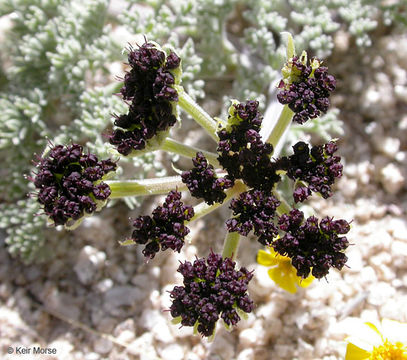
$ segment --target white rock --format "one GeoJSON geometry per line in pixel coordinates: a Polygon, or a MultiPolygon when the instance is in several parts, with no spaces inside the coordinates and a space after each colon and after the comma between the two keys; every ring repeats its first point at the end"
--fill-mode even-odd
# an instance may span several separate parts
{"type": "Polygon", "coordinates": [[[100,355],[98,353],[94,352],[89,352],[84,355],[84,360],[100,360],[100,355]]]}
{"type": "Polygon", "coordinates": [[[378,323],[379,321],[379,317],[377,312],[376,309],[365,309],[361,312],[360,316],[360,320],[358,321],[362,320],[363,322],[367,322],[378,323]]]}
{"type": "Polygon", "coordinates": [[[169,360],[182,359],[184,356],[184,351],[183,347],[175,343],[167,346],[158,351],[162,360],[169,360]]]}
{"type": "Polygon", "coordinates": [[[96,272],[102,268],[104,263],[106,259],[106,254],[91,246],[87,245],[80,251],[77,261],[74,267],[74,270],[78,278],[81,283],[86,285],[91,284],[95,276],[96,272]]]}
{"type": "Polygon", "coordinates": [[[356,179],[352,179],[346,178],[348,179],[341,179],[338,184],[338,186],[341,192],[348,199],[352,199],[357,194],[358,190],[358,183],[356,179]]]}
{"type": "Polygon", "coordinates": [[[399,150],[400,146],[400,139],[391,137],[387,137],[383,138],[383,136],[377,143],[378,150],[380,151],[385,155],[393,159],[399,150]]]}
{"type": "Polygon", "coordinates": [[[174,338],[169,327],[167,319],[163,315],[160,311],[156,310],[149,309],[145,309],[142,314],[139,320],[139,326],[144,328],[150,331],[155,339],[164,343],[170,343],[174,341],[174,338]]]}
{"type": "Polygon", "coordinates": [[[153,338],[152,333],[146,332],[130,344],[127,349],[128,352],[133,355],[138,356],[143,360],[156,360],[158,356],[157,355],[153,342],[153,338]]]}
{"type": "Polygon", "coordinates": [[[234,351],[233,338],[230,334],[223,331],[218,328],[218,331],[213,342],[209,345],[210,353],[213,356],[221,357],[224,360],[230,360],[234,359],[234,351]]]}
{"type": "Polygon", "coordinates": [[[380,180],[383,186],[387,193],[391,194],[395,194],[399,192],[403,188],[405,181],[405,179],[399,167],[392,163],[387,164],[380,172],[380,180]]]}
{"type": "Polygon", "coordinates": [[[401,119],[398,124],[398,128],[401,130],[407,130],[407,115],[404,115],[401,119]]]}
{"type": "Polygon", "coordinates": [[[273,318],[271,319],[265,319],[265,323],[266,325],[264,329],[265,333],[265,339],[272,339],[276,337],[281,333],[283,326],[282,321],[278,318],[273,318]]]}
{"type": "Polygon", "coordinates": [[[391,247],[392,253],[393,254],[392,259],[393,266],[404,269],[407,269],[407,242],[399,241],[400,240],[396,240],[392,243],[391,247]]]}
{"type": "Polygon", "coordinates": [[[63,339],[57,339],[47,345],[48,348],[53,348],[57,349],[57,354],[59,359],[67,359],[71,358],[70,353],[74,350],[74,346],[70,341],[63,339]]]}
{"type": "Polygon", "coordinates": [[[400,296],[400,295],[396,297],[398,298],[389,298],[387,302],[380,307],[379,310],[380,318],[384,318],[398,320],[404,322],[406,321],[407,316],[403,310],[401,309],[407,309],[407,296],[400,296]],[[404,315],[404,320],[403,317],[403,313],[404,315]]]}
{"type": "Polygon", "coordinates": [[[314,347],[310,344],[303,340],[304,339],[299,338],[298,341],[298,354],[300,354],[302,360],[303,359],[312,359],[313,357],[314,347]]]}
{"type": "Polygon", "coordinates": [[[257,265],[255,267],[254,276],[249,285],[249,291],[250,295],[255,302],[261,299],[267,299],[272,293],[276,286],[274,282],[269,277],[267,272],[268,268],[264,266],[257,265]]]}
{"type": "Polygon", "coordinates": [[[51,287],[45,296],[44,301],[45,306],[50,309],[70,319],[78,320],[81,312],[78,305],[77,306],[78,301],[69,294],[57,291],[59,290],[55,287],[51,287]]]}
{"type": "Polygon", "coordinates": [[[368,302],[373,305],[376,306],[381,306],[385,304],[388,300],[390,298],[394,296],[396,291],[395,290],[392,286],[385,282],[378,282],[378,283],[371,287],[370,289],[370,293],[368,297],[368,302]]]}
{"type": "Polygon", "coordinates": [[[360,252],[359,249],[355,248],[351,248],[346,254],[348,256],[348,260],[346,264],[349,268],[349,271],[356,273],[360,272],[364,267],[364,261],[360,252]]]}
{"type": "Polygon", "coordinates": [[[240,346],[242,346],[244,348],[252,346],[256,344],[257,340],[257,334],[255,330],[251,328],[249,328],[240,332],[239,336],[240,346]]]}
{"type": "Polygon", "coordinates": [[[104,309],[110,313],[115,314],[120,306],[131,306],[137,303],[140,303],[145,298],[145,294],[137,288],[133,286],[115,286],[110,289],[104,294],[104,309]]]}
{"type": "Polygon", "coordinates": [[[84,218],[82,222],[80,227],[74,231],[80,233],[80,237],[94,244],[101,239],[100,238],[101,234],[103,234],[103,238],[106,239],[114,238],[115,234],[113,225],[111,226],[110,222],[103,218],[103,219],[98,215],[92,215],[94,216],[84,218]]]}
{"type": "Polygon", "coordinates": [[[160,292],[157,290],[152,290],[149,296],[149,300],[151,305],[153,309],[159,310],[161,306],[161,299],[160,292]]]}
{"type": "Polygon", "coordinates": [[[399,218],[391,218],[389,222],[388,223],[388,232],[393,235],[394,238],[401,240],[407,241],[407,222],[405,219],[399,218]]]}
{"type": "Polygon", "coordinates": [[[249,348],[240,352],[238,356],[237,355],[237,360],[254,360],[255,358],[255,354],[254,349],[250,348],[249,348]]]}
{"type": "Polygon", "coordinates": [[[375,270],[370,266],[365,266],[360,270],[359,277],[359,281],[365,284],[377,283],[377,276],[375,270]]]}
{"type": "Polygon", "coordinates": [[[96,288],[100,293],[104,293],[113,287],[114,284],[112,280],[110,279],[103,279],[96,284],[96,288]]]}
{"type": "Polygon", "coordinates": [[[130,331],[134,334],[136,330],[136,326],[135,322],[133,318],[129,318],[124,321],[118,324],[115,328],[113,332],[113,335],[116,337],[120,336],[121,333],[125,331],[130,331]]]}
{"type": "Polygon", "coordinates": [[[119,341],[123,343],[127,343],[128,344],[135,339],[135,332],[130,330],[124,330],[119,333],[119,335],[115,338],[119,341]]]}
{"type": "Polygon", "coordinates": [[[103,338],[99,338],[94,341],[93,346],[94,351],[98,353],[98,354],[105,355],[109,353],[112,350],[113,346],[113,342],[108,339],[103,338]]]}

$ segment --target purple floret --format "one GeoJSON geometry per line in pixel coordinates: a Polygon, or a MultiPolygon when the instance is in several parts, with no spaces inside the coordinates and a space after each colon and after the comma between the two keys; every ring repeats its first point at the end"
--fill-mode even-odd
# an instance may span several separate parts
{"type": "Polygon", "coordinates": [[[274,219],[276,216],[276,210],[280,203],[274,196],[265,192],[257,190],[252,190],[240,194],[239,199],[233,199],[231,202],[230,207],[233,211],[234,217],[226,221],[226,225],[229,232],[237,232],[246,237],[252,229],[258,238],[259,242],[264,245],[270,245],[274,238],[278,233],[278,229],[274,223],[274,219]]]}
{"type": "Polygon", "coordinates": [[[319,66],[314,72],[313,77],[309,77],[312,72],[311,66],[302,64],[298,57],[292,59],[292,71],[299,73],[298,80],[290,84],[286,84],[281,80],[279,87],[281,89],[277,96],[278,101],[282,104],[287,104],[290,109],[295,113],[293,120],[301,125],[310,119],[318,117],[322,113],[326,113],[330,105],[330,93],[336,89],[336,81],[335,77],[327,73],[327,67],[319,66]]]}
{"type": "Polygon", "coordinates": [[[291,258],[292,265],[297,269],[297,276],[304,278],[308,277],[311,271],[314,277],[321,278],[327,275],[331,267],[341,270],[347,261],[347,257],[343,252],[348,248],[349,242],[345,236],[340,236],[348,233],[350,229],[350,225],[347,221],[342,219],[334,221],[333,218],[325,217],[319,221],[316,217],[312,216],[304,221],[304,213],[294,208],[289,214],[282,215],[279,219],[279,228],[286,233],[283,236],[272,243],[274,250],[280,254],[291,258]]]}
{"type": "Polygon", "coordinates": [[[135,150],[143,150],[148,140],[155,136],[161,131],[165,131],[176,123],[176,118],[174,114],[172,102],[178,102],[178,94],[174,87],[175,81],[172,71],[180,65],[180,59],[173,51],[166,57],[165,53],[157,48],[154,44],[146,42],[136,49],[131,49],[128,56],[128,62],[131,68],[124,78],[124,85],[121,90],[122,98],[130,103],[128,114],[117,115],[114,123],[118,128],[113,131],[109,138],[110,143],[115,146],[118,152],[124,155],[128,155],[135,150]]]}
{"type": "Polygon", "coordinates": [[[197,259],[192,263],[187,261],[180,264],[178,271],[184,277],[183,286],[175,286],[170,295],[172,302],[170,309],[171,314],[174,318],[181,317],[181,324],[184,326],[194,326],[198,321],[197,330],[203,336],[208,337],[213,334],[218,319],[222,318],[225,323],[230,326],[235,326],[240,319],[236,308],[248,314],[254,309],[253,302],[249,297],[247,293],[247,286],[254,275],[245,268],[235,269],[235,262],[228,258],[222,259],[221,255],[211,252],[207,259],[197,259]]]}
{"type": "Polygon", "coordinates": [[[211,205],[216,202],[218,203],[222,203],[226,197],[225,190],[233,186],[234,182],[226,178],[218,178],[212,165],[209,164],[203,153],[197,151],[195,159],[192,159],[194,168],[188,171],[184,171],[181,176],[182,178],[182,182],[186,184],[192,196],[199,198],[203,198],[207,204],[211,205]]]}
{"type": "Polygon", "coordinates": [[[110,159],[99,161],[96,155],[90,153],[85,154],[81,145],[75,144],[66,146],[61,145],[53,146],[45,157],[41,158],[37,165],[38,170],[34,178],[34,184],[38,192],[37,197],[40,204],[44,206],[44,211],[56,225],[65,225],[70,219],[77,220],[83,216],[85,212],[89,214],[96,210],[96,200],[107,200],[111,193],[110,187],[105,183],[100,180],[107,174],[116,170],[117,164],[110,159]]]}
{"type": "Polygon", "coordinates": [[[250,187],[261,190],[271,191],[275,183],[280,180],[275,164],[270,160],[270,156],[273,150],[273,146],[262,141],[259,133],[263,117],[258,110],[258,101],[247,101],[245,104],[241,103],[234,105],[239,122],[231,126],[230,129],[223,129],[217,133],[220,139],[217,150],[219,162],[228,173],[228,178],[232,180],[241,179],[250,187]]]}
{"type": "Polygon", "coordinates": [[[340,162],[342,158],[333,155],[338,149],[337,145],[333,142],[329,142],[322,146],[315,146],[310,149],[306,143],[299,142],[293,146],[294,154],[288,157],[283,157],[278,161],[279,167],[287,172],[287,176],[293,180],[299,180],[306,183],[306,185],[297,187],[294,191],[293,195],[295,202],[301,202],[305,200],[310,196],[312,192],[319,192],[323,198],[329,198],[332,194],[331,187],[334,183],[336,179],[341,177],[343,167],[340,162]]]}
{"type": "Polygon", "coordinates": [[[175,251],[179,252],[183,246],[185,236],[190,232],[189,228],[184,225],[185,221],[189,221],[194,215],[194,211],[192,207],[185,205],[180,201],[181,197],[181,193],[176,191],[171,191],[167,196],[163,205],[156,208],[153,212],[152,216],[140,216],[134,220],[133,225],[135,229],[132,234],[132,239],[138,244],[146,245],[143,251],[144,256],[148,258],[154,258],[156,253],[161,249],[163,251],[169,248],[175,251]]]}

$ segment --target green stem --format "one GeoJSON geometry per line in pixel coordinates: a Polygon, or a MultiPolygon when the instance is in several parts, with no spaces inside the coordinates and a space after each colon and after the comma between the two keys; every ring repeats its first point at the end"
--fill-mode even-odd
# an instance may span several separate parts
{"type": "Polygon", "coordinates": [[[210,164],[211,164],[215,167],[221,167],[217,159],[218,155],[214,153],[202,150],[198,148],[183,144],[175,140],[170,138],[166,138],[162,145],[160,149],[166,151],[178,154],[185,157],[190,158],[194,158],[197,152],[202,152],[210,164]]]}
{"type": "Polygon", "coordinates": [[[194,101],[185,91],[182,86],[175,86],[178,93],[178,102],[179,106],[185,110],[202,128],[206,130],[209,135],[217,142],[219,141],[217,134],[217,124],[215,120],[194,101]]]}
{"type": "Polygon", "coordinates": [[[277,208],[276,211],[279,216],[280,216],[283,214],[288,214],[292,209],[285,199],[280,196],[277,191],[274,191],[273,193],[280,202],[280,204],[277,208]]]}
{"type": "Polygon", "coordinates": [[[294,112],[286,105],[285,104],[278,120],[271,133],[267,141],[268,143],[272,144],[275,149],[282,136],[291,123],[294,112]]]}
{"type": "Polygon", "coordinates": [[[170,191],[176,189],[179,191],[182,191],[187,189],[186,185],[182,183],[180,176],[173,176],[169,177],[157,178],[152,179],[136,180],[119,181],[113,180],[109,181],[105,181],[109,186],[111,190],[111,194],[108,198],[121,198],[131,196],[157,195],[166,194],[170,191]]]}
{"type": "Polygon", "coordinates": [[[195,215],[188,221],[190,222],[194,221],[212,212],[218,208],[222,206],[234,196],[239,193],[243,192],[246,190],[246,186],[242,183],[240,182],[236,182],[233,188],[230,189],[225,191],[226,193],[226,197],[223,202],[224,203],[215,203],[211,205],[209,205],[204,202],[200,203],[194,207],[194,211],[195,215]]]}
{"type": "Polygon", "coordinates": [[[238,249],[240,241],[240,237],[239,233],[235,232],[228,232],[225,238],[222,255],[223,258],[230,258],[233,260],[237,259],[236,258],[238,249]]]}

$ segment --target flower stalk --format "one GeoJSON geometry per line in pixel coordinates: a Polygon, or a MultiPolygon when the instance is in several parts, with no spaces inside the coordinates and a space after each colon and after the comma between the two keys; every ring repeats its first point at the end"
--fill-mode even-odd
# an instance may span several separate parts
{"type": "Polygon", "coordinates": [[[152,179],[138,180],[116,181],[118,180],[105,181],[109,186],[111,190],[110,198],[121,198],[131,196],[162,195],[166,194],[170,191],[176,188],[180,191],[187,190],[186,185],[182,183],[180,176],[171,176],[169,177],[156,178],[152,179]]]}
{"type": "Polygon", "coordinates": [[[287,105],[285,105],[276,124],[272,130],[267,142],[273,145],[273,148],[276,148],[277,145],[283,135],[287,129],[290,125],[291,124],[294,113],[287,105]]]}
{"type": "Polygon", "coordinates": [[[182,86],[175,86],[178,93],[178,102],[179,106],[183,109],[211,136],[216,142],[220,141],[217,135],[217,124],[214,119],[193,100],[185,91],[182,86]]]}
{"type": "Polygon", "coordinates": [[[240,241],[240,234],[237,232],[227,232],[224,242],[222,256],[224,258],[230,258],[235,261],[237,254],[240,241]]]}
{"type": "Polygon", "coordinates": [[[244,184],[239,181],[235,183],[234,187],[230,189],[225,191],[226,195],[226,198],[225,198],[223,203],[215,203],[211,205],[209,205],[205,202],[200,203],[194,207],[194,216],[188,221],[190,222],[194,221],[202,217],[203,217],[212,212],[218,208],[224,205],[224,203],[229,201],[231,198],[244,191],[245,191],[246,187],[244,184]]]}
{"type": "Polygon", "coordinates": [[[170,152],[189,158],[195,157],[197,152],[202,152],[210,164],[211,164],[215,167],[221,167],[217,159],[218,155],[214,153],[202,150],[198,148],[183,144],[175,140],[170,138],[166,138],[162,144],[160,149],[166,151],[170,152]]]}

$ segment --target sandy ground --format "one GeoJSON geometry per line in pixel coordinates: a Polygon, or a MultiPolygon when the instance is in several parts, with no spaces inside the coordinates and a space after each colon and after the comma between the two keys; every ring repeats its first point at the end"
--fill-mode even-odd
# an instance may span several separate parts
{"type": "MultiPolygon", "coordinates": [[[[258,243],[252,239],[242,239],[239,260],[241,264],[256,271],[249,290],[256,304],[255,311],[230,334],[221,327],[212,343],[193,335],[191,330],[171,324],[167,310],[170,304],[168,291],[181,280],[176,272],[178,261],[206,255],[209,249],[220,251],[225,231],[223,222],[230,215],[226,206],[212,215],[198,221],[192,227],[190,242],[181,254],[162,253],[146,265],[138,247],[119,247],[118,241],[130,233],[128,218],[147,213],[164,198],[157,197],[144,203],[141,208],[131,212],[119,204],[86,221],[76,231],[59,233],[52,243],[54,254],[48,263],[26,266],[10,257],[4,249],[0,253],[0,358],[5,359],[76,359],[87,360],[110,359],[163,359],[168,360],[227,359],[250,360],[283,359],[343,359],[346,345],[344,341],[354,317],[375,321],[384,317],[407,322],[407,190],[406,185],[407,141],[407,36],[379,36],[371,48],[360,54],[341,36],[337,37],[337,51],[327,62],[331,72],[338,77],[339,87],[332,101],[341,111],[345,133],[340,142],[340,155],[344,157],[345,169],[344,176],[338,183],[334,197],[326,201],[313,199],[312,204],[319,216],[328,215],[353,221],[349,238],[352,244],[348,251],[348,266],[342,272],[332,271],[327,277],[292,295],[278,288],[267,276],[266,269],[255,264],[258,243]],[[47,348],[48,354],[33,354],[35,347],[47,348]],[[10,346],[14,354],[8,354],[10,346]]],[[[191,126],[188,138],[200,137],[202,133],[191,126]]]]}

